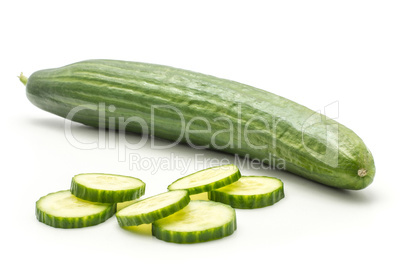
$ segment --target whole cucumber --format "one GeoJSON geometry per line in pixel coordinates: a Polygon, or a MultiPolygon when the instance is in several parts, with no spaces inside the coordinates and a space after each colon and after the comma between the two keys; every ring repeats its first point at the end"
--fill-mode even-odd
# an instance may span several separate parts
{"type": "Polygon", "coordinates": [[[375,170],[373,156],[364,143],[353,131],[336,121],[285,98],[257,88],[236,82],[190,71],[166,66],[144,63],[113,60],[87,60],[62,67],[34,72],[28,79],[21,75],[20,80],[26,84],[27,97],[37,107],[52,113],[89,126],[109,128],[138,133],[147,134],[175,142],[185,143],[196,148],[209,148],[273,164],[280,164],[282,168],[290,172],[332,187],[357,190],[365,188],[373,181],[375,170]]]}

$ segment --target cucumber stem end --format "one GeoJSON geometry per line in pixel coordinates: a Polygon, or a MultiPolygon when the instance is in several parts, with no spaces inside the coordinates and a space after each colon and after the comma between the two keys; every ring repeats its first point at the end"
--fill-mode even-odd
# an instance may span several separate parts
{"type": "Polygon", "coordinates": [[[27,84],[28,78],[25,76],[24,76],[22,72],[21,73],[18,77],[21,82],[25,85],[27,84]]]}
{"type": "Polygon", "coordinates": [[[363,177],[367,175],[367,170],[365,169],[359,169],[358,171],[358,175],[359,177],[363,177]]]}

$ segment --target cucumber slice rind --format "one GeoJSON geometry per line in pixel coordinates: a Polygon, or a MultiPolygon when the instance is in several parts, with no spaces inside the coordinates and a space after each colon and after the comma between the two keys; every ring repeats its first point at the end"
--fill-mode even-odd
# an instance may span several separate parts
{"type": "Polygon", "coordinates": [[[120,175],[112,174],[90,173],[86,174],[79,174],[74,176],[71,182],[71,186],[70,190],[72,194],[81,199],[93,202],[110,203],[116,203],[133,200],[137,199],[145,194],[145,183],[138,178],[120,175]],[[133,188],[128,188],[113,190],[107,189],[93,188],[88,185],[81,184],[77,177],[85,176],[86,175],[96,175],[108,177],[109,176],[114,177],[118,177],[127,179],[131,179],[132,181],[137,183],[137,186],[133,188]]]}
{"type": "Polygon", "coordinates": [[[240,170],[235,165],[231,164],[230,165],[226,165],[213,167],[202,170],[196,172],[178,179],[172,183],[168,186],[168,190],[173,190],[184,189],[188,190],[190,196],[191,195],[206,192],[228,185],[238,180],[241,176],[240,170]],[[193,177],[206,172],[214,170],[218,170],[220,169],[232,169],[231,173],[225,175],[221,178],[209,183],[197,185],[188,186],[180,184],[189,178],[189,177],[193,177]]]}
{"type": "Polygon", "coordinates": [[[43,200],[51,196],[59,194],[66,192],[69,192],[71,196],[73,196],[68,189],[56,192],[50,193],[40,198],[36,203],[35,213],[37,220],[47,225],[57,228],[63,228],[65,229],[86,227],[98,225],[113,216],[116,211],[116,204],[95,203],[81,200],[83,204],[87,203],[88,204],[94,205],[105,206],[99,212],[88,215],[80,216],[73,217],[69,216],[68,217],[60,215],[50,214],[47,209],[43,209],[42,204],[43,200]]]}
{"type": "Polygon", "coordinates": [[[153,222],[157,220],[168,216],[178,211],[187,206],[190,201],[188,191],[184,190],[178,190],[174,191],[170,191],[147,198],[134,203],[128,207],[124,208],[116,213],[116,217],[120,226],[122,227],[129,226],[135,226],[143,224],[148,224],[153,222]],[[177,199],[173,201],[169,204],[157,209],[150,211],[146,211],[141,213],[129,214],[130,210],[138,208],[139,203],[145,203],[157,199],[162,196],[167,195],[177,195],[177,199]]]}
{"type": "MultiPolygon", "coordinates": [[[[184,244],[185,243],[196,243],[209,241],[219,239],[233,234],[237,228],[236,215],[235,210],[228,205],[217,202],[198,200],[194,200],[189,203],[189,205],[182,210],[166,218],[158,220],[152,224],[152,235],[161,240],[168,242],[184,244]],[[166,224],[175,226],[176,224],[180,224],[181,226],[186,225],[186,218],[177,221],[175,215],[180,215],[184,213],[189,216],[191,216],[191,211],[186,210],[195,204],[199,204],[214,205],[219,208],[223,208],[230,213],[231,217],[220,224],[216,224],[212,227],[199,230],[179,230],[169,229],[166,224]],[[184,212],[188,211],[188,213],[184,212]]],[[[219,220],[221,217],[219,213],[214,213],[211,211],[210,215],[219,220]]],[[[202,216],[198,222],[203,222],[202,216]]],[[[197,214],[193,215],[197,217],[197,214]]]]}
{"type": "Polygon", "coordinates": [[[229,192],[225,192],[225,189],[227,189],[231,186],[227,186],[221,189],[213,190],[207,193],[210,200],[227,204],[234,208],[243,209],[249,209],[260,208],[272,205],[283,199],[285,195],[284,192],[283,183],[280,179],[271,177],[259,176],[247,176],[242,178],[238,181],[242,181],[245,179],[249,179],[256,178],[265,179],[268,181],[276,181],[280,184],[276,188],[268,192],[264,193],[260,193],[256,191],[257,194],[230,194],[229,192]]]}

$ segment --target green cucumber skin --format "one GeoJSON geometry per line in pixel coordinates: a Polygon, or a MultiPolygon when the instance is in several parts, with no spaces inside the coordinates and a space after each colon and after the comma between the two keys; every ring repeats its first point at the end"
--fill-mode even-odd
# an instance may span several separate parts
{"type": "Polygon", "coordinates": [[[233,195],[222,192],[215,190],[208,192],[208,199],[214,201],[219,202],[230,205],[234,208],[243,209],[251,209],[260,208],[273,205],[285,197],[283,186],[279,189],[272,192],[268,197],[266,194],[250,195],[246,196],[242,195],[233,195]]]}
{"type": "MultiPolygon", "coordinates": [[[[306,133],[303,124],[317,113],[301,105],[282,97],[257,88],[232,81],[176,68],[152,64],[112,60],[87,60],[59,68],[37,71],[30,76],[27,83],[27,97],[37,107],[65,118],[71,110],[79,105],[94,106],[104,103],[106,107],[114,105],[115,111],[104,110],[106,119],[114,118],[116,124],[119,117],[127,118],[134,116],[141,117],[150,128],[152,105],[172,105],[184,115],[185,124],[195,117],[201,116],[210,123],[211,132],[202,135],[191,133],[187,134],[190,142],[180,137],[182,129],[176,111],[160,108],[154,110],[154,129],[150,131],[154,136],[173,141],[180,139],[184,143],[189,143],[229,153],[269,162],[284,161],[286,170],[301,176],[333,187],[356,190],[365,188],[372,182],[375,174],[375,168],[373,156],[364,143],[353,131],[331,119],[327,119],[320,114],[322,128],[313,127],[306,133]],[[234,134],[245,129],[247,121],[260,118],[275,126],[275,133],[260,121],[249,121],[248,130],[261,130],[266,133],[237,138],[234,144],[227,143],[234,140],[225,132],[214,138],[217,145],[211,145],[212,134],[229,128],[224,121],[215,120],[221,116],[228,118],[232,123],[240,125],[234,127],[234,134]],[[306,149],[306,145],[317,153],[324,153],[328,149],[337,149],[338,157],[335,167],[306,149]],[[336,125],[339,139],[337,143],[326,139],[335,136],[331,133],[325,134],[321,129],[336,125]],[[249,142],[254,145],[267,147],[261,150],[251,146],[249,142]],[[238,108],[242,108],[240,121],[238,108]]],[[[89,126],[100,127],[99,111],[86,109],[75,114],[72,120],[89,126]]],[[[125,127],[125,131],[142,133],[141,125],[131,122],[125,127]]],[[[205,125],[198,123],[195,127],[200,130],[206,130],[205,125]]],[[[106,128],[116,128],[115,126],[109,127],[109,121],[106,121],[106,128]]]]}
{"type": "Polygon", "coordinates": [[[145,194],[145,182],[141,187],[136,189],[120,190],[116,191],[102,190],[95,189],[86,187],[80,184],[75,181],[74,177],[73,177],[70,190],[72,194],[81,199],[93,202],[108,203],[116,203],[138,199],[145,194]]]}
{"type": "Polygon", "coordinates": [[[39,199],[36,203],[35,213],[37,220],[43,223],[52,227],[66,229],[80,228],[94,226],[104,222],[110,218],[115,214],[116,210],[116,204],[110,204],[110,206],[100,213],[88,216],[84,218],[82,217],[58,217],[47,213],[43,211],[38,207],[39,199]]]}
{"type": "Polygon", "coordinates": [[[114,215],[116,205],[112,205],[107,211],[105,211],[100,215],[95,215],[89,216],[85,219],[81,218],[68,218],[58,217],[42,212],[40,209],[36,208],[36,216],[39,221],[47,225],[57,228],[62,228],[66,229],[75,228],[81,228],[85,227],[94,226],[104,222],[108,219],[114,215]]]}
{"type": "Polygon", "coordinates": [[[176,232],[163,229],[159,227],[154,223],[152,223],[152,235],[159,239],[167,242],[183,244],[198,243],[210,241],[220,239],[224,237],[228,236],[234,233],[237,227],[236,219],[229,222],[223,226],[218,230],[215,228],[202,231],[192,232],[176,232]]]}
{"type": "Polygon", "coordinates": [[[187,192],[187,196],[185,196],[180,200],[179,200],[177,204],[168,206],[154,211],[149,213],[133,216],[120,216],[118,211],[116,214],[116,217],[120,226],[122,227],[129,226],[137,226],[143,224],[149,224],[157,220],[168,216],[178,211],[188,205],[190,198],[187,192]]]}

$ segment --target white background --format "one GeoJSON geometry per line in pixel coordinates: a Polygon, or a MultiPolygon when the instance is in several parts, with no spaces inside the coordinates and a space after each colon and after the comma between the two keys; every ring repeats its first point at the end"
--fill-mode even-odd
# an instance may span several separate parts
{"type": "MultiPolygon", "coordinates": [[[[153,266],[184,268],[206,268],[261,267],[273,269],[350,269],[369,267],[387,269],[400,269],[401,218],[400,129],[400,94],[402,87],[402,1],[249,1],[242,3],[234,1],[146,1],[145,5],[136,1],[71,1],[3,1],[0,6],[1,48],[1,154],[2,158],[1,223],[1,269],[16,269],[22,266],[34,269],[148,269],[153,266]],[[283,172],[258,169],[243,169],[242,174],[273,175],[281,178],[285,184],[286,198],[274,206],[256,210],[237,210],[238,229],[232,236],[216,241],[192,245],[168,244],[151,236],[120,229],[114,217],[95,227],[69,230],[55,229],[38,222],[34,214],[36,200],[48,193],[69,188],[72,175],[85,172],[106,172],[137,176],[147,183],[146,197],[164,191],[168,184],[182,175],[203,168],[202,162],[212,158],[232,158],[226,155],[207,151],[199,151],[183,146],[165,150],[152,150],[149,144],[134,152],[144,158],[167,159],[172,154],[184,160],[191,160],[191,166],[184,171],[177,166],[155,170],[130,166],[129,160],[118,160],[118,148],[82,150],[71,145],[65,137],[63,119],[40,110],[26,99],[24,88],[17,78],[21,70],[28,76],[36,70],[55,67],[90,58],[105,58],[158,63],[193,70],[249,84],[278,94],[317,110],[337,101],[339,105],[339,121],[354,130],[366,143],[374,155],[377,171],[374,183],[362,191],[348,191],[332,189],[283,172]],[[196,154],[202,154],[203,159],[196,160],[196,154]]],[[[82,141],[95,143],[99,135],[95,130],[76,125],[75,134],[82,141]]],[[[139,139],[133,134],[131,140],[139,139]]]]}

